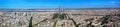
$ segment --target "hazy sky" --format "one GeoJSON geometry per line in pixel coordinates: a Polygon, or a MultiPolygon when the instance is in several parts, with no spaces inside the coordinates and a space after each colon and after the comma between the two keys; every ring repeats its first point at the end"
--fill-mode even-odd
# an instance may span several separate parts
{"type": "Polygon", "coordinates": [[[95,8],[108,7],[120,7],[120,0],[0,0],[0,8],[58,8],[60,6],[64,8],[95,8]]]}

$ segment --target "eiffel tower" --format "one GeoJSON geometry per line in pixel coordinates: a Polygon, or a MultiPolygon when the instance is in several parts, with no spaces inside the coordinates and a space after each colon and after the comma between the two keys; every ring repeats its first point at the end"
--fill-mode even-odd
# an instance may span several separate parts
{"type": "Polygon", "coordinates": [[[59,5],[58,12],[60,14],[64,13],[64,9],[60,6],[59,5]]]}

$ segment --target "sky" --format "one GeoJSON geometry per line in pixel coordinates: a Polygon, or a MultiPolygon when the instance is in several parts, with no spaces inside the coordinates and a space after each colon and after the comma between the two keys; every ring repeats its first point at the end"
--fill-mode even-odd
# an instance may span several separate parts
{"type": "Polygon", "coordinates": [[[59,6],[63,8],[109,8],[120,7],[120,0],[0,0],[0,8],[58,8],[59,6]]]}

